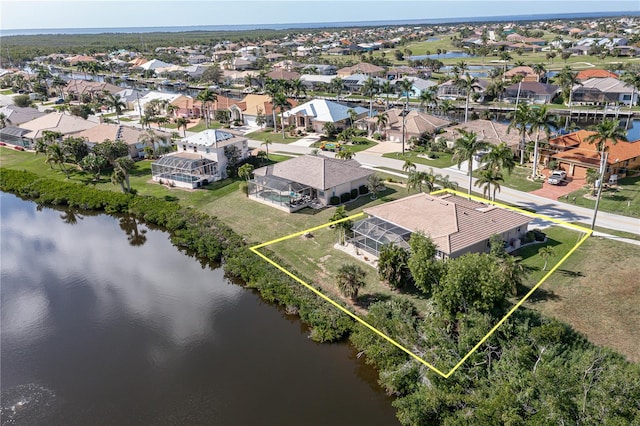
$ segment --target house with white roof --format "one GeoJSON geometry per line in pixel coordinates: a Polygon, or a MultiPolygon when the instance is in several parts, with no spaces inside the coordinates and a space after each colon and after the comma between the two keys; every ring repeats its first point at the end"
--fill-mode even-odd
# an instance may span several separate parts
{"type": "Polygon", "coordinates": [[[182,95],[179,94],[154,91],[150,91],[143,96],[139,97],[133,105],[134,112],[137,114],[142,115],[144,114],[145,107],[150,101],[157,100],[162,102],[165,101],[167,105],[174,101],[182,95]]]}
{"type": "Polygon", "coordinates": [[[364,117],[368,112],[368,110],[360,106],[353,107],[343,104],[323,99],[315,99],[295,107],[290,110],[283,113],[283,117],[290,125],[292,124],[297,127],[313,128],[315,132],[322,133],[324,124],[331,121],[338,129],[348,127],[350,118],[349,110],[355,111],[357,115],[357,119],[364,117]]]}
{"type": "Polygon", "coordinates": [[[193,189],[227,177],[227,166],[230,160],[239,161],[246,159],[249,155],[247,139],[243,135],[229,130],[209,129],[180,140],[177,144],[178,151],[162,157],[152,164],[152,177],[154,181],[180,187],[193,189]]]}

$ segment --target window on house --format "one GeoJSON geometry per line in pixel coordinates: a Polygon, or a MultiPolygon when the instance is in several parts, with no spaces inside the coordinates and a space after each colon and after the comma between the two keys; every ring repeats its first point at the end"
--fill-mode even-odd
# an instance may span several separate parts
{"type": "Polygon", "coordinates": [[[193,146],[193,152],[196,153],[197,151],[197,146],[193,146]]]}
{"type": "Polygon", "coordinates": [[[183,145],[183,151],[186,151],[187,149],[186,145],[183,145]]]}

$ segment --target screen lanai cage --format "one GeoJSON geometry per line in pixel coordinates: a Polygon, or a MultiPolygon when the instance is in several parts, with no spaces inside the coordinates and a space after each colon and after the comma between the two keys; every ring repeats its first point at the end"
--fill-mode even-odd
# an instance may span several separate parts
{"type": "Polygon", "coordinates": [[[217,163],[213,160],[206,158],[199,157],[195,158],[178,155],[167,155],[152,163],[152,173],[153,179],[161,183],[165,183],[173,184],[180,187],[193,188],[201,187],[202,185],[216,180],[218,174],[217,167],[217,163]]]}
{"type": "Polygon", "coordinates": [[[354,246],[367,252],[374,256],[379,257],[380,251],[384,245],[394,244],[406,249],[409,249],[408,241],[412,232],[406,229],[380,219],[375,217],[371,217],[354,223],[352,227],[352,237],[350,241],[354,246]]]}
{"type": "Polygon", "coordinates": [[[294,211],[307,206],[315,199],[315,190],[299,183],[275,176],[268,175],[266,176],[256,176],[254,180],[249,181],[248,188],[248,196],[260,201],[270,203],[290,211],[294,211]]]}

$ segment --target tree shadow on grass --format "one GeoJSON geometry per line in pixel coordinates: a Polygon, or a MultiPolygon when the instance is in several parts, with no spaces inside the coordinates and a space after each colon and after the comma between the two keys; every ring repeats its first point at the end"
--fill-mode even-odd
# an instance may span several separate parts
{"type": "MultiPolygon", "coordinates": [[[[536,303],[546,301],[556,301],[562,298],[552,291],[544,289],[539,287],[527,300],[531,303],[536,303]]],[[[517,290],[518,290],[517,300],[519,300],[532,289],[526,286],[520,285],[517,290]]]]}
{"type": "Polygon", "coordinates": [[[391,299],[390,295],[379,293],[368,294],[362,295],[357,298],[356,304],[362,308],[367,309],[374,303],[382,301],[387,301],[391,299]]]}
{"type": "Polygon", "coordinates": [[[534,256],[538,255],[539,251],[542,247],[549,246],[555,247],[563,243],[560,242],[551,238],[547,238],[546,242],[539,242],[524,246],[510,253],[511,255],[520,257],[524,260],[534,256]]]}
{"type": "Polygon", "coordinates": [[[585,276],[582,272],[578,271],[572,271],[564,269],[559,269],[555,271],[560,274],[568,277],[575,278],[583,277],[585,276]]]}

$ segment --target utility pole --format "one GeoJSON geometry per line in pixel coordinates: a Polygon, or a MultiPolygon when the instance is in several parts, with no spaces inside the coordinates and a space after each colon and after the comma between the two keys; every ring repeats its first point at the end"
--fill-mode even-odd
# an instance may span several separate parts
{"type": "Polygon", "coordinates": [[[608,152],[605,151],[602,160],[601,169],[599,179],[598,192],[597,190],[596,203],[594,209],[594,213],[591,228],[592,232],[594,230],[601,196],[602,189],[604,185],[604,177],[605,171],[607,167],[608,152]]]}

